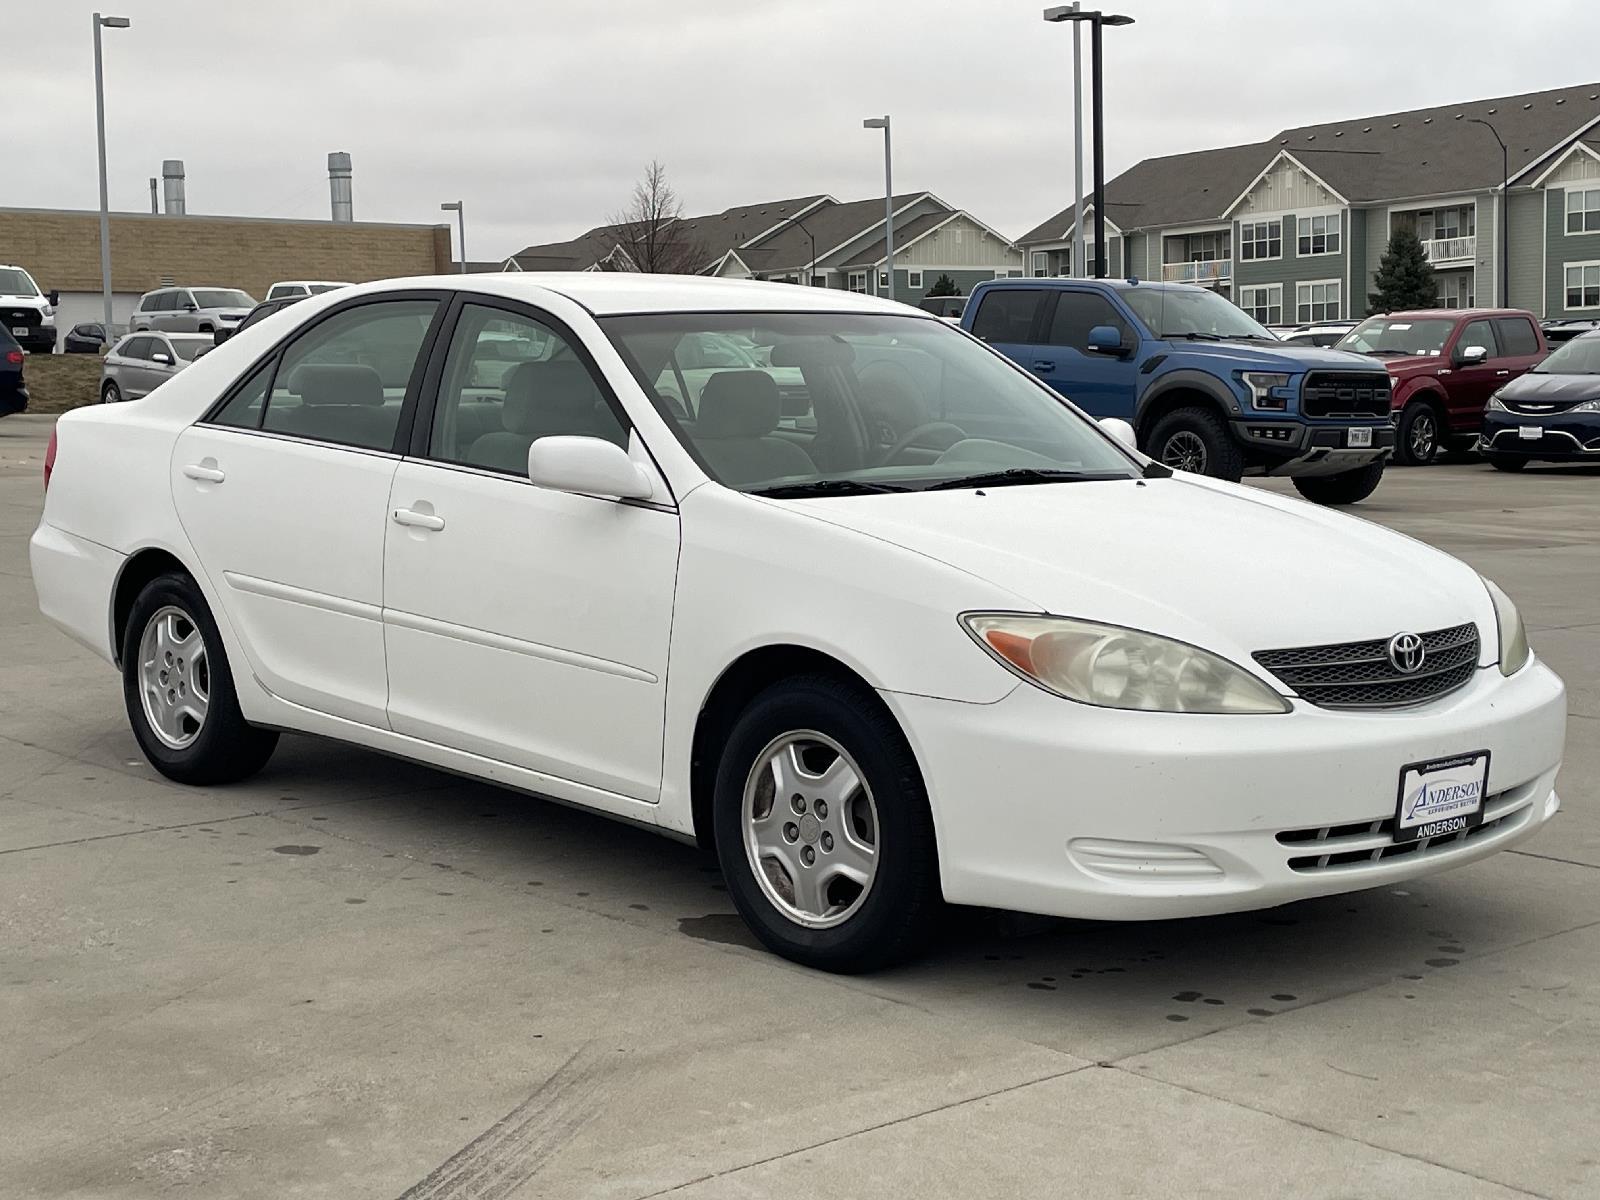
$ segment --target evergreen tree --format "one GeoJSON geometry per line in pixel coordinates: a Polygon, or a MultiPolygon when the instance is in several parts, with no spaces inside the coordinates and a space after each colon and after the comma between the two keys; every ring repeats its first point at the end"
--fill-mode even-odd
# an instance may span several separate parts
{"type": "Polygon", "coordinates": [[[1438,304],[1434,269],[1427,259],[1423,245],[1413,231],[1399,230],[1392,235],[1374,279],[1377,290],[1369,294],[1369,307],[1372,312],[1379,313],[1434,307],[1438,304]]]}
{"type": "Polygon", "coordinates": [[[961,294],[954,280],[947,274],[940,274],[926,294],[930,297],[957,296],[961,294]]]}

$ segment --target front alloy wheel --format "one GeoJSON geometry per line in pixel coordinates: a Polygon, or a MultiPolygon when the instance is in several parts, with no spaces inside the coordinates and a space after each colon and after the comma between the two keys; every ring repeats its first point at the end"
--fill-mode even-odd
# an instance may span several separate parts
{"type": "Polygon", "coordinates": [[[1398,432],[1396,452],[1397,460],[1406,465],[1427,465],[1432,463],[1438,455],[1440,447],[1440,425],[1436,410],[1427,402],[1417,400],[1403,410],[1398,432]]]}
{"type": "Polygon", "coordinates": [[[1194,431],[1180,430],[1169,437],[1162,449],[1162,463],[1174,470],[1205,475],[1208,462],[1208,458],[1205,443],[1194,431]]]}

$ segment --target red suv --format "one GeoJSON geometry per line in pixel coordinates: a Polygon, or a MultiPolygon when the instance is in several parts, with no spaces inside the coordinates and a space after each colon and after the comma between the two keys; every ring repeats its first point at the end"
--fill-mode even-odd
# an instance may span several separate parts
{"type": "Polygon", "coordinates": [[[1339,349],[1369,354],[1382,361],[1391,379],[1391,401],[1397,430],[1394,461],[1411,466],[1431,463],[1442,449],[1469,450],[1481,430],[1486,402],[1495,390],[1534,367],[1549,351],[1537,320],[1524,309],[1440,309],[1386,314],[1366,319],[1338,343],[1339,349]]]}

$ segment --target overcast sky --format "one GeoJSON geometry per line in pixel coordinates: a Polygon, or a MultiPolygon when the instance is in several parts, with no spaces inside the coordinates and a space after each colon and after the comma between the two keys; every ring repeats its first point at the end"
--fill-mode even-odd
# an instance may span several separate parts
{"type": "MultiPolygon", "coordinates": [[[[327,218],[326,152],[351,152],[357,219],[437,222],[440,200],[465,200],[469,256],[500,259],[527,244],[572,237],[618,210],[650,157],[662,160],[689,213],[821,191],[848,200],[882,193],[881,135],[860,128],[863,116],[893,114],[896,190],[931,190],[1014,238],[1071,201],[1070,31],[1041,22],[1041,0],[143,0],[102,0],[133,27],[104,33],[111,207],[148,209],[148,180],[168,157],[185,161],[190,212],[327,218]]],[[[1105,32],[1108,178],[1145,156],[1261,139],[1286,126],[1593,81],[1600,68],[1570,48],[1595,43],[1597,0],[1428,0],[1125,0],[1136,25],[1105,32]]],[[[0,207],[97,207],[90,3],[1,1],[0,91],[8,114],[0,138],[0,207]]]]}

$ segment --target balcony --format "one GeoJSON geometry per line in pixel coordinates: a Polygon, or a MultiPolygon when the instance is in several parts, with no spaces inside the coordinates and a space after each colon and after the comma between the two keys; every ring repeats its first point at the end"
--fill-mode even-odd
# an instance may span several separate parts
{"type": "Polygon", "coordinates": [[[1422,244],[1428,261],[1436,266],[1446,263],[1471,262],[1476,261],[1476,235],[1425,240],[1422,244]]]}
{"type": "Polygon", "coordinates": [[[1212,286],[1231,281],[1232,259],[1163,263],[1162,268],[1162,278],[1164,282],[1176,282],[1212,286]]]}

